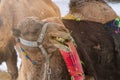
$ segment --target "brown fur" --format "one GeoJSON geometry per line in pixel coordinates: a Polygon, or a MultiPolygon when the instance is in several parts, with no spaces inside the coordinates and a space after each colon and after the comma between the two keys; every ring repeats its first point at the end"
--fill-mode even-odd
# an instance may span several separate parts
{"type": "Polygon", "coordinates": [[[7,72],[1,71],[0,72],[0,79],[3,80],[10,80],[10,77],[7,72]]]}
{"type": "Polygon", "coordinates": [[[15,50],[14,51],[14,46],[15,40],[11,32],[12,27],[16,27],[17,23],[22,19],[29,16],[35,16],[39,17],[40,20],[45,18],[53,16],[60,17],[60,12],[57,6],[50,0],[1,0],[0,5],[0,63],[3,63],[1,62],[6,61],[8,69],[8,71],[11,75],[11,76],[14,80],[15,78],[16,80],[17,74],[18,76],[17,71],[18,73],[16,65],[17,60],[17,56],[15,50]]]}
{"type": "Polygon", "coordinates": [[[119,72],[120,70],[120,62],[119,64],[120,58],[120,35],[118,34],[116,34],[114,33],[115,27],[113,24],[114,22],[114,20],[109,22],[105,25],[109,25],[104,28],[109,32],[109,34],[112,36],[115,47],[115,59],[116,57],[115,61],[116,59],[116,65],[119,72]]]}
{"type": "Polygon", "coordinates": [[[77,49],[82,60],[85,64],[84,69],[86,75],[89,75],[94,76],[95,80],[119,80],[120,78],[119,69],[116,68],[119,67],[115,65],[117,59],[116,59],[115,55],[116,53],[115,48],[115,44],[113,43],[113,39],[111,35],[107,33],[108,32],[104,29],[105,25],[99,23],[88,21],[81,21],[67,20],[63,20],[64,25],[71,31],[72,31],[72,34],[71,34],[75,40],[77,45],[77,49]]]}
{"type": "MultiPolygon", "coordinates": [[[[49,79],[54,80],[70,80],[70,77],[64,62],[59,51],[57,47],[55,47],[56,44],[59,45],[63,46],[64,49],[64,45],[63,45],[52,38],[55,37],[60,37],[64,38],[65,37],[70,38],[68,30],[64,27],[64,25],[58,23],[56,24],[49,24],[47,30],[44,41],[43,40],[43,44],[48,53],[48,54],[50,57],[50,64],[51,72],[50,76],[51,78],[49,79]]],[[[33,65],[33,64],[24,58],[26,57],[22,54],[21,53],[22,64],[19,77],[18,76],[18,80],[47,80],[42,78],[45,78],[43,77],[47,78],[48,75],[45,74],[45,77],[44,74],[46,69],[44,65],[46,61],[45,62],[45,57],[41,52],[39,48],[33,48],[22,45],[22,46],[27,52],[30,57],[34,60],[38,61],[39,62],[35,65],[33,65]]],[[[36,41],[37,40],[39,35],[41,31],[41,29],[43,26],[44,22],[40,22],[37,18],[32,17],[32,18],[30,17],[25,19],[19,23],[17,29],[15,29],[19,32],[17,34],[21,33],[20,36],[21,37],[27,40],[34,41],[36,41]]],[[[15,33],[16,35],[16,30],[15,33]]]]}
{"type": "Polygon", "coordinates": [[[82,20],[86,20],[98,22],[103,23],[107,23],[107,22],[112,20],[116,18],[117,16],[115,12],[114,12],[110,6],[108,6],[108,4],[103,0],[70,0],[70,6],[69,4],[70,9],[69,14],[71,14],[77,18],[78,17],[82,20]]]}

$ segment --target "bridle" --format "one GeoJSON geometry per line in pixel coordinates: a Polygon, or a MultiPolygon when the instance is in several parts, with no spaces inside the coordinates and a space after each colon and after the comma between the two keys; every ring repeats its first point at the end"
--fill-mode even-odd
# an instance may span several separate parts
{"type": "Polygon", "coordinates": [[[50,66],[50,61],[49,56],[46,50],[43,45],[43,42],[45,35],[46,32],[49,24],[56,24],[58,23],[47,22],[49,23],[45,23],[43,26],[38,38],[37,41],[29,41],[24,39],[20,37],[19,38],[20,43],[26,46],[31,47],[37,47],[41,50],[42,54],[45,56],[46,64],[45,62],[45,67],[46,69],[45,68],[46,71],[44,75],[44,80],[45,80],[46,76],[45,78],[46,75],[46,73],[47,75],[47,80],[50,80],[51,69],[50,66]]]}

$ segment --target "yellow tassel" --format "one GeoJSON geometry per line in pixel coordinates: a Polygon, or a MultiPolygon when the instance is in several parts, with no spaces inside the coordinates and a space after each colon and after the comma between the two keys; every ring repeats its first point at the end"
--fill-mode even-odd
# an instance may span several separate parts
{"type": "Polygon", "coordinates": [[[25,55],[27,55],[27,53],[25,52],[21,52],[25,55]]]}
{"type": "Polygon", "coordinates": [[[62,18],[64,19],[68,19],[75,20],[75,17],[73,15],[69,14],[68,14],[62,18]]]}
{"type": "Polygon", "coordinates": [[[76,18],[76,21],[80,21],[80,18],[76,18]]]}
{"type": "Polygon", "coordinates": [[[75,17],[71,14],[67,14],[67,15],[63,17],[63,19],[67,19],[79,21],[82,20],[78,17],[75,17]]]}

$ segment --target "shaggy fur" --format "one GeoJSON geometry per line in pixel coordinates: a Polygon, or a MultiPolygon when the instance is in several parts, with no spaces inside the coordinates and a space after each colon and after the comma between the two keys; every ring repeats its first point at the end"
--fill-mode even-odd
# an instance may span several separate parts
{"type": "Polygon", "coordinates": [[[77,45],[77,49],[81,58],[85,65],[84,66],[84,70],[86,75],[90,75],[94,76],[95,80],[119,80],[120,78],[120,76],[118,68],[116,67],[119,67],[115,65],[117,59],[119,61],[115,56],[116,54],[115,48],[115,44],[113,43],[113,39],[111,35],[104,29],[105,25],[99,23],[87,21],[81,21],[67,20],[63,20],[64,25],[72,32],[71,34],[75,40],[77,45]]]}
{"type": "Polygon", "coordinates": [[[107,22],[112,20],[116,18],[117,16],[115,12],[114,12],[110,6],[108,6],[104,0],[70,0],[70,3],[69,8],[70,6],[69,14],[71,14],[76,17],[75,18],[79,17],[81,20],[86,20],[98,22],[103,23],[107,23],[107,22]]]}
{"type": "MultiPolygon", "coordinates": [[[[57,45],[64,47],[62,48],[66,47],[62,44],[56,41],[54,38],[57,37],[67,38],[69,41],[70,37],[68,30],[64,27],[64,25],[58,23],[56,24],[49,24],[47,30],[43,44],[48,53],[48,54],[50,57],[50,67],[51,69],[50,80],[70,80],[70,77],[65,64],[57,47],[54,46],[57,45]]],[[[33,64],[24,58],[26,57],[22,54],[21,53],[22,65],[20,71],[20,76],[19,74],[18,80],[43,80],[47,80],[48,75],[46,74],[44,75],[46,69],[44,64],[45,64],[46,61],[44,56],[41,52],[39,48],[33,48],[22,45],[22,46],[28,54],[32,59],[37,61],[38,63],[35,65],[33,65],[33,64]],[[45,79],[44,78],[45,76],[45,79]]],[[[32,41],[36,41],[38,38],[42,28],[44,24],[44,22],[40,22],[37,18],[31,17],[23,20],[19,23],[17,29],[14,29],[13,32],[16,35],[20,35],[20,37],[24,38],[24,39],[32,41]]]]}
{"type": "Polygon", "coordinates": [[[15,41],[15,39],[12,34],[11,31],[12,28],[17,26],[17,23],[24,18],[30,16],[35,16],[39,17],[40,20],[45,18],[53,16],[60,17],[60,12],[57,6],[50,0],[1,0],[0,5],[0,63],[3,63],[1,62],[6,61],[8,69],[8,71],[10,74],[13,80],[16,79],[18,74],[17,75],[17,71],[18,73],[16,64],[17,62],[17,57],[16,53],[14,49],[15,41]]]}

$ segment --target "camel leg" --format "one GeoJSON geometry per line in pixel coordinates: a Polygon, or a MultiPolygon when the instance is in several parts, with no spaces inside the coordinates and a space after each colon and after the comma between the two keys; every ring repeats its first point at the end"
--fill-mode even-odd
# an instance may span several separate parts
{"type": "Polygon", "coordinates": [[[16,80],[17,76],[18,78],[18,74],[17,61],[17,56],[15,51],[15,49],[13,53],[11,53],[12,55],[8,57],[8,59],[6,61],[8,72],[10,74],[11,78],[11,80],[16,80]]]}

